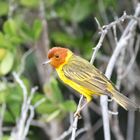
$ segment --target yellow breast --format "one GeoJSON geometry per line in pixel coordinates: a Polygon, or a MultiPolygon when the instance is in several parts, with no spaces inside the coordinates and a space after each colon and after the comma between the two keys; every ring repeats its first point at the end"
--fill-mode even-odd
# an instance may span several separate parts
{"type": "Polygon", "coordinates": [[[82,86],[81,86],[78,84],[69,79],[64,75],[63,68],[64,65],[67,64],[68,61],[72,55],[72,52],[68,52],[68,55],[66,59],[65,63],[64,63],[60,66],[57,68],[56,69],[56,70],[58,74],[58,75],[63,82],[71,87],[77,91],[81,94],[85,96],[88,102],[91,101],[92,97],[92,93],[93,95],[92,91],[89,90],[82,86]]]}

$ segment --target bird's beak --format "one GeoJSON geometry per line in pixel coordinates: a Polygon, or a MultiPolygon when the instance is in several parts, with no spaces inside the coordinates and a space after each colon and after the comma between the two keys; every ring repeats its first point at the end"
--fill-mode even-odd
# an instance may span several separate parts
{"type": "Polygon", "coordinates": [[[44,62],[43,61],[42,65],[45,65],[50,63],[51,61],[52,60],[48,60],[44,62]]]}

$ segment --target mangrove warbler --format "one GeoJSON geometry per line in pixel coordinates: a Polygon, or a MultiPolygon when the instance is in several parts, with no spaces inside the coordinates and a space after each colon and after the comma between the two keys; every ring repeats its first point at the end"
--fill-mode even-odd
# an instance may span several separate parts
{"type": "MultiPolygon", "coordinates": [[[[55,48],[50,49],[48,53],[48,57],[49,61],[43,63],[45,64],[50,63],[56,70],[58,74],[58,75],[63,82],[71,87],[86,97],[87,102],[86,104],[90,102],[92,99],[94,94],[99,95],[107,95],[111,97],[113,99],[126,110],[139,110],[139,106],[131,101],[131,100],[123,95],[117,90],[109,79],[107,79],[107,77],[91,64],[89,62],[82,58],[72,53],[69,49],[65,48],[57,47],[53,47],[55,48]]],[[[83,108],[85,106],[84,104],[83,108]]]]}

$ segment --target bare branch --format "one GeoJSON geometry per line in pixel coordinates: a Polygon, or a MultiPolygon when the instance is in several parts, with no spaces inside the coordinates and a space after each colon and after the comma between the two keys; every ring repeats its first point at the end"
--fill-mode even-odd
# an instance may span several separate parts
{"type": "Polygon", "coordinates": [[[115,40],[115,41],[116,46],[118,41],[117,36],[116,29],[116,25],[114,25],[113,28],[113,32],[115,40]]]}
{"type": "Polygon", "coordinates": [[[107,30],[106,29],[101,31],[102,33],[98,43],[94,49],[91,59],[90,63],[91,61],[92,65],[94,61],[97,53],[100,48],[102,45],[104,39],[107,33],[107,30]]]}
{"type": "MultiPolygon", "coordinates": [[[[119,124],[118,116],[116,115],[117,116],[112,116],[111,122],[112,126],[111,124],[111,129],[116,139],[123,140],[124,140],[124,138],[122,134],[120,129],[119,124]]],[[[124,48],[121,52],[120,56],[118,60],[117,71],[117,84],[116,85],[117,89],[120,89],[121,82],[121,78],[122,68],[124,67],[122,67],[124,63],[125,54],[125,50],[124,48]]],[[[112,107],[114,112],[117,112],[118,110],[118,104],[114,101],[113,100],[112,107]]]]}
{"type": "Polygon", "coordinates": [[[13,75],[15,79],[18,83],[22,89],[23,93],[22,91],[23,95],[23,99],[22,112],[24,112],[26,106],[27,98],[27,93],[28,95],[26,87],[23,82],[19,77],[18,74],[17,75],[14,71],[13,74],[13,75]]]}
{"type": "Polygon", "coordinates": [[[21,59],[21,62],[20,67],[18,71],[18,75],[20,76],[24,71],[25,67],[25,63],[27,58],[33,51],[33,49],[31,49],[26,52],[24,54],[21,59]]]}
{"type": "Polygon", "coordinates": [[[65,139],[68,135],[70,135],[72,131],[72,127],[70,126],[68,130],[63,132],[63,134],[59,136],[56,140],[61,140],[65,139]]]}
{"type": "MultiPolygon", "coordinates": [[[[76,135],[77,125],[79,117],[77,115],[74,119],[74,121],[72,125],[72,133],[71,140],[75,140],[76,135]]],[[[77,110],[79,110],[81,106],[83,98],[84,98],[83,95],[82,95],[79,101],[78,105],[77,110]]]]}
{"type": "Polygon", "coordinates": [[[79,129],[76,134],[76,138],[77,137],[82,133],[83,133],[89,129],[86,127],[79,129]]]}
{"type": "MultiPolygon", "coordinates": [[[[98,27],[98,28],[100,31],[101,35],[99,40],[98,43],[94,49],[91,60],[92,65],[94,61],[98,51],[102,45],[105,37],[108,32],[108,29],[109,31],[112,27],[113,28],[118,24],[122,22],[126,19],[133,19],[137,21],[139,21],[139,19],[138,18],[134,16],[130,16],[126,14],[126,12],[124,12],[124,14],[119,18],[112,22],[107,25],[104,25],[102,28],[98,20],[97,19],[96,17],[95,19],[97,23],[98,27]]],[[[114,35],[116,36],[116,34],[114,35]]],[[[116,39],[116,37],[114,38],[116,39]]]]}
{"type": "MultiPolygon", "coordinates": [[[[132,31],[133,31],[136,26],[137,22],[133,20],[132,19],[126,28],[119,41],[113,54],[114,55],[112,55],[107,67],[105,74],[108,78],[109,79],[110,79],[114,66],[119,55],[122,49],[127,45],[128,41],[133,35],[132,31]]],[[[104,130],[105,140],[110,140],[110,133],[109,120],[108,111],[107,96],[102,96],[100,102],[101,100],[102,112],[103,118],[104,130]]],[[[139,15],[140,13],[140,5],[137,6],[139,7],[137,7],[135,15],[139,15]]],[[[115,21],[108,25],[110,26],[107,27],[115,26],[113,25],[118,23],[119,22],[115,21]]],[[[119,18],[118,21],[122,20],[123,19],[119,18]]],[[[126,15],[125,13],[124,16],[126,15]]]]}
{"type": "Polygon", "coordinates": [[[121,79],[123,79],[129,72],[134,63],[139,49],[140,45],[140,35],[138,35],[138,39],[137,40],[135,49],[133,53],[133,56],[132,56],[130,61],[126,69],[125,68],[125,72],[121,75],[121,79]]]}
{"type": "Polygon", "coordinates": [[[29,105],[30,114],[28,118],[25,126],[24,131],[22,135],[23,138],[26,138],[27,134],[28,134],[30,125],[32,120],[34,116],[34,110],[33,106],[29,105]]]}
{"type": "Polygon", "coordinates": [[[15,79],[18,83],[22,89],[23,93],[24,100],[23,101],[21,114],[18,122],[16,125],[16,129],[12,131],[10,140],[16,139],[17,140],[25,140],[26,137],[29,131],[29,128],[32,120],[34,116],[34,112],[35,108],[45,101],[45,99],[44,98],[38,101],[34,106],[32,104],[31,106],[31,101],[33,98],[35,93],[38,88],[39,87],[36,87],[32,88],[29,96],[28,97],[27,93],[28,95],[26,87],[23,82],[20,78],[18,74],[14,72],[13,75],[15,79]],[[28,116],[28,113],[30,110],[30,114],[28,116]]]}
{"type": "MultiPolygon", "coordinates": [[[[127,135],[126,139],[129,140],[133,140],[134,139],[134,135],[135,123],[135,112],[133,111],[129,111],[128,114],[127,129],[128,127],[127,131],[127,135]]],[[[134,96],[135,95],[131,95],[130,98],[133,99],[134,99],[134,101],[135,103],[135,99],[133,98],[134,96]]]]}
{"type": "MultiPolygon", "coordinates": [[[[46,98],[44,98],[40,99],[39,101],[37,101],[35,105],[30,105],[30,102],[29,104],[29,108],[30,114],[27,120],[24,130],[23,137],[26,138],[27,134],[28,134],[30,125],[31,125],[31,121],[33,120],[35,109],[37,107],[41,104],[46,101],[46,98]]],[[[31,92],[32,94],[30,96],[29,100],[31,101],[36,90],[37,90],[36,86],[34,89],[33,87],[31,92]]]]}

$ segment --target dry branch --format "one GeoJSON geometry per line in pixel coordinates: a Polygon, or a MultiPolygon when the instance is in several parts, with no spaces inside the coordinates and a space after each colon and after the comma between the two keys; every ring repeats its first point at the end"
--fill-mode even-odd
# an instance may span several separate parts
{"type": "Polygon", "coordinates": [[[32,88],[30,94],[28,95],[27,89],[23,82],[20,78],[18,74],[15,72],[14,71],[13,75],[15,79],[21,88],[22,89],[23,99],[22,107],[20,117],[15,127],[16,128],[12,130],[10,140],[25,140],[27,135],[28,134],[30,125],[32,120],[34,116],[34,112],[35,108],[41,104],[41,103],[45,101],[45,99],[44,98],[38,101],[35,105],[31,105],[31,102],[37,89],[37,87],[32,88]],[[28,113],[29,111],[29,115],[28,113]]]}
{"type": "MultiPolygon", "coordinates": [[[[133,36],[133,30],[134,32],[137,24],[137,20],[131,19],[131,20],[126,28],[123,33],[119,41],[118,42],[118,43],[115,50],[112,55],[107,67],[105,74],[108,78],[109,79],[110,79],[112,72],[118,57],[122,49],[127,46],[128,42],[133,36]]],[[[110,140],[110,135],[109,124],[108,109],[107,104],[108,106],[107,102],[107,98],[106,96],[102,96],[101,99],[102,112],[103,116],[104,132],[105,136],[105,140],[110,140]]],[[[138,4],[134,17],[137,16],[139,16],[140,12],[140,4],[138,4]]],[[[112,26],[112,23],[111,24],[112,26]]]]}

